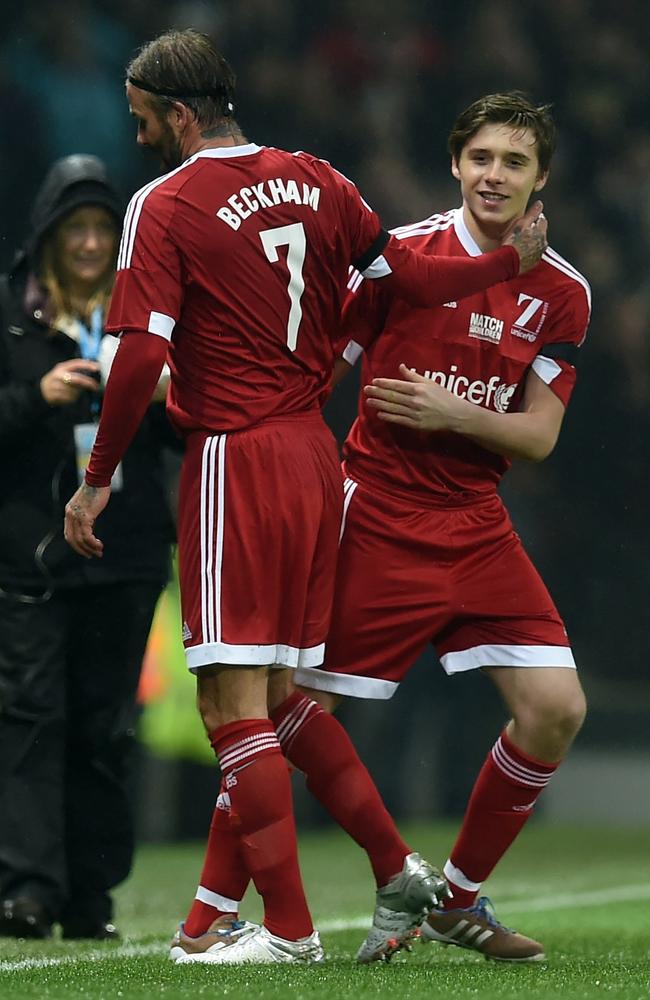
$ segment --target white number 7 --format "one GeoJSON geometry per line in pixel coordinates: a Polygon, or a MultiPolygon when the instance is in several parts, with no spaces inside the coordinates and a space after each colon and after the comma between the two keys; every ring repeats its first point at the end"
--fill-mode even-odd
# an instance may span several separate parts
{"type": "Polygon", "coordinates": [[[289,274],[288,292],[290,303],[290,307],[287,325],[287,345],[291,351],[296,351],[298,330],[302,317],[301,298],[304,291],[304,281],[302,272],[306,249],[306,239],[302,222],[288,225],[260,232],[259,234],[267,259],[273,263],[279,261],[278,246],[288,246],[287,263],[289,274]]]}

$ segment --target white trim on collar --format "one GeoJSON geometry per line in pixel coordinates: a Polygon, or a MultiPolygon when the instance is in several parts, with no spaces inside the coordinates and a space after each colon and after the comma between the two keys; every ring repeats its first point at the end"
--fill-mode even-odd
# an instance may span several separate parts
{"type": "Polygon", "coordinates": [[[463,218],[463,210],[462,206],[455,210],[454,215],[454,228],[459,241],[467,253],[472,257],[480,256],[483,252],[470,233],[463,218]]]}
{"type": "Polygon", "coordinates": [[[252,155],[261,151],[262,147],[254,143],[250,143],[241,145],[228,147],[216,147],[203,149],[194,154],[195,157],[208,158],[228,158],[252,155]]]}

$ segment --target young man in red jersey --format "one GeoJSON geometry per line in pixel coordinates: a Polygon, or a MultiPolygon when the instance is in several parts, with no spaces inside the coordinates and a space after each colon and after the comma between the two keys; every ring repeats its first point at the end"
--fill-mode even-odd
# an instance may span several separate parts
{"type": "MultiPolygon", "coordinates": [[[[495,253],[480,261],[442,260],[416,254],[386,233],[353,184],[322,160],[249,143],[232,117],[233,72],[205,36],[190,30],[167,33],[145,46],[127,69],[127,99],[138,124],[138,142],[157,151],[169,173],[139,190],[127,209],[108,328],[121,337],[85,482],[66,507],[66,538],[86,557],[101,557],[102,543],[93,533],[93,523],[108,502],[111,475],[140,421],[167,354],[172,374],[167,411],[187,443],[179,499],[179,546],[184,639],[189,668],[197,674],[199,709],[225,778],[212,825],[218,833],[224,816],[233,861],[231,882],[198,893],[175,958],[221,963],[319,961],[324,955],[305,900],[298,867],[289,778],[266,703],[269,668],[283,676],[297,666],[321,665],[330,617],[343,489],[335,444],[320,415],[318,402],[330,378],[349,262],[368,278],[379,278],[412,302],[432,305],[515,276],[535,265],[546,243],[536,206],[495,253]],[[264,900],[264,926],[250,929],[230,919],[249,875],[264,900]]],[[[395,890],[393,903],[414,914],[435,904],[446,885],[437,872],[405,846],[384,814],[377,820],[386,842],[384,877],[395,890]]],[[[205,871],[210,878],[218,849],[209,840],[205,871]]]]}
{"type": "MultiPolygon", "coordinates": [[[[512,282],[433,308],[416,308],[353,272],[343,318],[340,371],[364,354],[363,390],[358,417],[345,443],[345,503],[335,599],[325,667],[300,666],[295,679],[331,711],[342,696],[390,698],[421,653],[432,643],[447,674],[481,668],[495,683],[513,716],[488,755],[473,789],[463,824],[444,871],[454,895],[422,923],[422,937],[468,947],[505,962],[543,960],[543,945],[500,925],[478,895],[482,884],[518,834],[582,724],[586,704],[564,625],[545,587],[526,554],[495,489],[513,457],[542,461],[555,445],[575,379],[575,362],[587,330],[591,292],[585,279],[550,247],[536,268],[512,282]]],[[[510,224],[546,182],[556,134],[548,107],[535,107],[519,92],[485,96],[461,114],[449,138],[453,175],[461,182],[462,207],[396,230],[394,238],[418,252],[475,260],[497,245],[510,224]]],[[[299,720],[308,717],[315,703],[296,693],[272,713],[284,751],[293,760],[292,747],[281,738],[289,718],[293,742],[302,739],[300,767],[313,785],[324,764],[299,720]]],[[[363,962],[375,956],[383,917],[379,892],[376,925],[358,954],[363,962]]],[[[358,816],[350,832],[360,840],[365,816],[358,816]]],[[[350,797],[342,777],[336,795],[350,797]]]]}

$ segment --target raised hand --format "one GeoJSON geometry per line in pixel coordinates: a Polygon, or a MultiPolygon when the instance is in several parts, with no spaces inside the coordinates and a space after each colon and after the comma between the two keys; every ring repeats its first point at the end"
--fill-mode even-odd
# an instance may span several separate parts
{"type": "Polygon", "coordinates": [[[542,213],[543,205],[541,201],[536,201],[528,210],[525,215],[514,221],[509,228],[503,241],[503,245],[512,245],[520,257],[520,275],[535,267],[548,245],[546,236],[548,226],[546,218],[542,213]]]}

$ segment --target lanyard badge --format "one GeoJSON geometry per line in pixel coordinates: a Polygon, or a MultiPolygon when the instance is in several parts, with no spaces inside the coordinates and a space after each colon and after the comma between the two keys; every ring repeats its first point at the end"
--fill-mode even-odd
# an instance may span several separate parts
{"type": "MultiPolygon", "coordinates": [[[[91,313],[90,328],[79,322],[79,342],[81,356],[86,360],[97,361],[99,354],[100,346],[103,334],[103,312],[101,306],[96,306],[91,313]]],[[[79,483],[82,483],[96,437],[98,426],[96,422],[75,425],[74,432],[77,470],[79,483]]],[[[115,470],[111,482],[111,491],[116,492],[121,490],[123,483],[122,464],[120,463],[115,470]]],[[[91,412],[95,419],[99,411],[99,401],[95,398],[91,403],[91,412]]]]}

